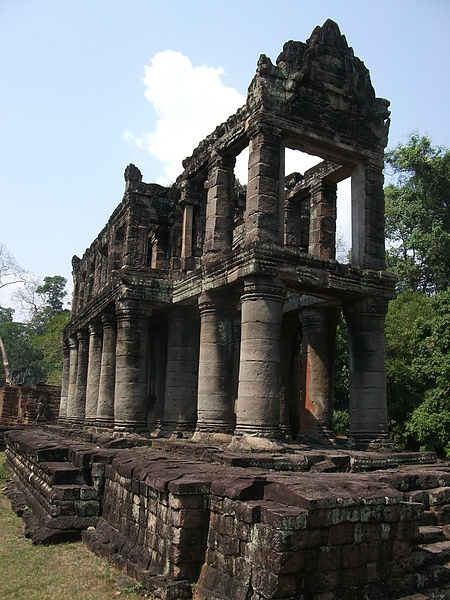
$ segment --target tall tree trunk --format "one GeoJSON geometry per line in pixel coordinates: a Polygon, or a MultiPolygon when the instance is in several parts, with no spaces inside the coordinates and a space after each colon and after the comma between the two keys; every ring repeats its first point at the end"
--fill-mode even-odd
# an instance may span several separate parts
{"type": "Polygon", "coordinates": [[[9,363],[6,352],[1,336],[0,337],[0,351],[2,356],[2,360],[5,373],[5,378],[6,384],[10,385],[11,384],[9,363]]]}

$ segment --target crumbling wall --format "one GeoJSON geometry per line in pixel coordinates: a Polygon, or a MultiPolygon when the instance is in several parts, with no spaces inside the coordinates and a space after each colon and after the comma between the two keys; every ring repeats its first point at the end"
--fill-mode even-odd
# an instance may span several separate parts
{"type": "Polygon", "coordinates": [[[58,419],[61,394],[61,390],[60,386],[52,386],[43,384],[39,384],[33,387],[8,385],[0,388],[0,425],[4,426],[25,424],[28,425],[38,422],[53,422],[58,419]]]}

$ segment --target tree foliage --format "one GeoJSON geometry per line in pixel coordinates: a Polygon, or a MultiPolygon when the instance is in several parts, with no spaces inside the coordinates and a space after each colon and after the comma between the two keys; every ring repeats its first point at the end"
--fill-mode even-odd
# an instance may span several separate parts
{"type": "Polygon", "coordinates": [[[386,154],[386,162],[391,168],[396,176],[396,182],[385,187],[387,259],[388,267],[399,275],[399,290],[407,289],[431,293],[447,289],[450,285],[450,150],[443,147],[434,147],[430,139],[413,132],[406,144],[400,144],[386,154]]]}
{"type": "MultiPolygon", "coordinates": [[[[9,307],[0,307],[0,334],[7,356],[11,373],[31,367],[43,374],[46,382],[52,384],[60,384],[62,369],[62,335],[71,313],[63,308],[66,296],[66,279],[61,276],[45,277],[43,284],[19,267],[4,245],[0,244],[0,288],[12,281],[24,284],[15,294],[22,308],[26,307],[30,316],[27,322],[21,323],[13,320],[14,310],[9,307]]],[[[0,370],[0,385],[5,384],[5,370],[0,370]]]]}
{"type": "Polygon", "coordinates": [[[450,455],[450,216],[450,149],[434,146],[429,138],[413,133],[406,144],[398,146],[387,154],[386,160],[397,175],[397,182],[385,188],[386,207],[387,264],[399,277],[399,297],[390,304],[386,320],[386,333],[388,404],[392,435],[396,441],[414,449],[435,449],[441,456],[450,455]]]}

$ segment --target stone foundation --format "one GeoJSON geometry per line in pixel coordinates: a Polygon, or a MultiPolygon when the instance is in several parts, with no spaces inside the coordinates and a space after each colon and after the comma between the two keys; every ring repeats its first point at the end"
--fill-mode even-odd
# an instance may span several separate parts
{"type": "Polygon", "coordinates": [[[341,598],[392,600],[423,590],[423,598],[445,598],[450,588],[450,463],[436,463],[433,454],[375,454],[305,448],[298,445],[286,446],[283,454],[233,454],[223,447],[160,439],[144,442],[149,445],[125,449],[130,440],[85,432],[84,439],[58,437],[53,433],[35,430],[7,433],[7,459],[14,472],[15,507],[25,512],[34,542],[48,542],[81,534],[88,547],[142,583],[154,596],[165,599],[192,598],[197,600],[284,599],[332,600],[341,598]]]}

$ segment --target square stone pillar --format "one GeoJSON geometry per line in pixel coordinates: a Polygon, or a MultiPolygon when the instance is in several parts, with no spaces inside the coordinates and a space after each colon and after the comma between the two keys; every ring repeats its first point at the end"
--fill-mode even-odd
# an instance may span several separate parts
{"type": "Polygon", "coordinates": [[[115,382],[116,354],[116,338],[115,319],[113,314],[109,313],[104,313],[102,317],[103,337],[101,362],[97,408],[96,423],[101,426],[112,427],[114,423],[114,404],[115,382]]]}
{"type": "Polygon", "coordinates": [[[67,396],[66,419],[70,422],[75,419],[75,398],[77,374],[78,354],[78,345],[76,336],[72,336],[68,338],[69,352],[69,375],[67,396]]]}
{"type": "Polygon", "coordinates": [[[83,423],[85,418],[86,402],[86,389],[87,379],[88,357],[88,340],[87,333],[84,329],[77,332],[77,339],[78,343],[76,383],[75,396],[72,419],[77,423],[83,423]]]}
{"type": "Polygon", "coordinates": [[[66,421],[67,413],[67,405],[69,385],[70,361],[70,349],[69,344],[66,339],[63,344],[63,365],[61,387],[61,396],[59,410],[59,415],[58,420],[62,422],[66,421]]]}
{"type": "Polygon", "coordinates": [[[204,251],[204,261],[212,258],[217,255],[229,252],[232,248],[234,216],[234,168],[236,160],[234,156],[224,156],[215,158],[213,163],[209,166],[208,181],[204,251]]]}
{"type": "Polygon", "coordinates": [[[90,323],[88,328],[89,332],[89,350],[87,375],[86,396],[86,406],[85,421],[87,425],[94,425],[96,420],[97,414],[98,399],[100,379],[102,348],[101,328],[99,323],[90,323]]]}
{"type": "Polygon", "coordinates": [[[149,320],[152,310],[147,301],[123,297],[116,300],[117,335],[116,342],[116,360],[114,406],[114,425],[116,430],[147,430],[148,391],[148,350],[149,320]]]}
{"type": "Polygon", "coordinates": [[[353,169],[351,178],[352,226],[352,264],[365,269],[385,270],[384,205],[384,191],[383,160],[378,164],[359,164],[353,169]]]}
{"type": "Polygon", "coordinates": [[[309,240],[308,253],[319,257],[323,259],[335,259],[336,253],[336,216],[337,194],[337,184],[333,182],[325,180],[321,180],[318,184],[312,186],[310,193],[310,210],[309,233],[309,240]]]}
{"type": "Polygon", "coordinates": [[[200,326],[200,340],[198,390],[197,423],[195,439],[200,439],[198,433],[231,433],[234,427],[234,404],[235,390],[233,384],[234,350],[233,335],[236,306],[220,294],[205,293],[199,298],[200,326]]]}
{"type": "Polygon", "coordinates": [[[349,367],[350,375],[349,379],[350,401],[350,442],[352,446],[363,449],[389,444],[386,386],[385,347],[385,317],[387,310],[387,301],[383,299],[371,299],[367,298],[344,305],[344,313],[348,327],[349,339],[349,367]]]}
{"type": "Polygon", "coordinates": [[[285,287],[279,279],[271,278],[248,277],[244,282],[244,293],[241,298],[241,345],[236,424],[235,434],[255,436],[265,438],[278,438],[280,434],[280,410],[279,405],[280,383],[280,341],[285,287]]]}
{"type": "Polygon", "coordinates": [[[183,210],[182,234],[181,249],[181,261],[183,270],[192,270],[197,267],[196,258],[199,254],[199,249],[203,247],[204,225],[204,215],[202,216],[201,206],[203,196],[202,189],[197,183],[185,181],[182,185],[182,189],[181,198],[179,203],[183,210]]]}
{"type": "Polygon", "coordinates": [[[314,305],[303,309],[300,316],[302,328],[302,391],[300,436],[305,435],[323,442],[333,437],[332,430],[334,394],[334,366],[336,330],[339,318],[340,309],[333,307],[326,307],[318,305],[314,305]]]}
{"type": "Polygon", "coordinates": [[[173,436],[178,437],[194,432],[197,416],[198,363],[199,357],[199,324],[197,308],[176,306],[171,311],[168,320],[168,335],[165,397],[164,414],[160,436],[165,437],[173,436]]]}
{"type": "Polygon", "coordinates": [[[284,204],[285,200],[284,181],[284,145],[281,138],[281,132],[272,127],[257,123],[250,125],[249,136],[249,153],[246,207],[244,220],[246,229],[245,245],[249,246],[257,242],[279,245],[283,245],[284,229],[284,204]]]}

